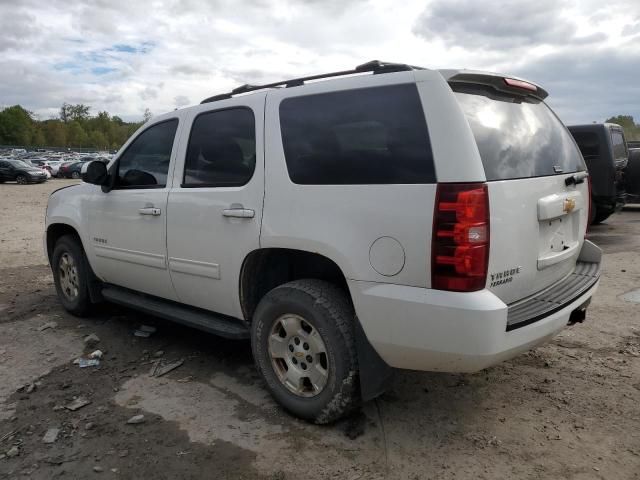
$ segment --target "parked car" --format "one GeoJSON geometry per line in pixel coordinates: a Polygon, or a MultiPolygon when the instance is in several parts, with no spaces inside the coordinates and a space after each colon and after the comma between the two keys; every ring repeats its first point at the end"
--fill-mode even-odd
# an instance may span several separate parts
{"type": "Polygon", "coordinates": [[[20,160],[10,159],[0,159],[0,183],[3,183],[7,181],[15,181],[20,184],[35,183],[40,183],[47,180],[47,174],[41,169],[28,165],[20,160]]]}
{"type": "Polygon", "coordinates": [[[65,170],[64,174],[65,178],[70,178],[77,179],[81,178],[81,170],[83,165],[87,163],[87,161],[79,161],[73,163],[65,170]]]}
{"type": "Polygon", "coordinates": [[[627,166],[625,170],[625,187],[627,194],[627,201],[630,203],[640,203],[640,147],[636,148],[629,148],[629,157],[627,166]]]}
{"type": "Polygon", "coordinates": [[[77,159],[72,161],[67,161],[62,163],[59,167],[57,176],[60,178],[71,178],[71,174],[69,171],[72,165],[76,163],[77,163],[77,159]]]}
{"type": "Polygon", "coordinates": [[[55,160],[47,160],[44,165],[44,168],[48,170],[51,174],[52,176],[57,177],[59,168],[62,163],[61,161],[55,160]]]}
{"type": "Polygon", "coordinates": [[[51,178],[53,176],[52,172],[52,168],[49,161],[45,159],[30,159],[30,163],[33,167],[39,168],[45,172],[47,176],[47,178],[51,178]]]}
{"type": "Polygon", "coordinates": [[[88,162],[81,170],[85,183],[54,192],[49,199],[46,221],[46,249],[61,304],[74,315],[88,315],[94,302],[108,300],[232,339],[250,338],[257,367],[274,399],[295,415],[319,423],[331,422],[385,390],[394,368],[455,372],[475,372],[544,343],[568,324],[583,320],[599,280],[601,250],[585,238],[590,206],[586,166],[568,131],[544,102],[544,88],[520,79],[489,73],[454,70],[439,71],[373,61],[352,70],[297,79],[261,86],[245,86],[204,100],[202,104],[161,115],[139,128],[108,167],[101,161],[88,162]]]}
{"type": "Polygon", "coordinates": [[[626,202],[624,171],[628,161],[628,151],[622,127],[616,124],[603,123],[601,124],[592,124],[568,126],[583,156],[590,174],[593,206],[591,223],[598,224],[605,220],[613,213],[620,210],[626,202]]]}

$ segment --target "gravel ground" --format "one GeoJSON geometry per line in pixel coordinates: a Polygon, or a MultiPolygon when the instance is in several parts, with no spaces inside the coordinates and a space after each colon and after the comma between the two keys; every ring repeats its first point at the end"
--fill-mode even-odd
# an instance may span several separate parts
{"type": "Polygon", "coordinates": [[[568,328],[547,345],[492,368],[473,374],[398,372],[393,389],[349,419],[330,426],[312,426],[286,415],[267,395],[253,367],[249,343],[227,341],[114,306],[104,306],[94,317],[80,320],[65,313],[56,301],[51,274],[42,252],[43,217],[48,193],[73,181],[55,180],[39,185],[0,184],[0,478],[147,478],[382,479],[516,479],[640,479],[640,305],[620,298],[640,286],[640,207],[632,208],[593,228],[590,237],[605,250],[603,278],[585,323],[568,328]],[[98,367],[78,368],[73,359],[97,348],[105,353],[98,367]],[[149,375],[156,363],[166,364],[183,359],[181,366],[161,377],[149,375]],[[157,332],[148,338],[136,338],[132,332],[142,324],[156,326],[157,332]],[[83,341],[88,334],[96,334],[100,341],[90,348],[83,341]],[[75,411],[65,408],[79,399],[91,402],[75,411]],[[59,429],[54,441],[45,444],[44,436],[50,429],[59,429]],[[144,415],[142,423],[127,424],[134,415],[144,415]]]}

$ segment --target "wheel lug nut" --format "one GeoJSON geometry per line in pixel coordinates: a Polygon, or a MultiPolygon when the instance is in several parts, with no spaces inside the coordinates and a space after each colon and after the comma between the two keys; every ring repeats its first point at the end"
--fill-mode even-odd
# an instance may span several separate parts
{"type": "Polygon", "coordinates": [[[312,356],[308,355],[307,354],[306,359],[308,363],[312,363],[312,356]]]}
{"type": "Polygon", "coordinates": [[[300,339],[297,337],[295,337],[294,340],[295,344],[298,345],[300,344],[300,339]]]}
{"type": "Polygon", "coordinates": [[[303,345],[303,348],[306,350],[310,349],[309,348],[308,342],[307,344],[306,341],[303,345]]]}

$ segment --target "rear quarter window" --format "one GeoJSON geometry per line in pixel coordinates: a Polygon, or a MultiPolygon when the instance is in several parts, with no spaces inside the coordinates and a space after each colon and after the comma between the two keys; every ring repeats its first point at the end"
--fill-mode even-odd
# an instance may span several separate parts
{"type": "Polygon", "coordinates": [[[623,134],[618,130],[611,130],[611,137],[613,149],[614,158],[618,160],[621,159],[626,159],[628,156],[627,148],[623,134]]]}
{"type": "Polygon", "coordinates": [[[531,97],[515,96],[499,92],[489,87],[462,85],[451,86],[473,132],[488,181],[535,177],[580,171],[586,168],[580,153],[566,128],[544,102],[531,97]]]}
{"type": "Polygon", "coordinates": [[[293,182],[299,184],[415,184],[435,182],[435,173],[426,122],[416,86],[411,84],[349,90],[288,98],[280,104],[280,117],[283,146],[289,175],[293,182]]]}
{"type": "Polygon", "coordinates": [[[579,132],[573,131],[572,134],[584,158],[595,158],[599,157],[600,153],[600,139],[598,134],[594,132],[579,132]]]}

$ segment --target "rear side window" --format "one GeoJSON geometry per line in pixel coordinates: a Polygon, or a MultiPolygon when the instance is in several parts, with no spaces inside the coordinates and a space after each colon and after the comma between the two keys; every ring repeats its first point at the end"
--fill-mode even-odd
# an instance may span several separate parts
{"type": "Polygon", "coordinates": [[[614,158],[618,160],[621,159],[626,159],[628,156],[627,148],[625,142],[622,132],[615,130],[611,130],[611,139],[612,141],[614,158]]]}
{"type": "Polygon", "coordinates": [[[280,117],[282,137],[287,167],[291,180],[298,184],[415,184],[435,182],[435,173],[426,123],[416,86],[412,84],[406,84],[327,93],[290,98],[283,100],[280,106],[280,117]]]}
{"type": "Polygon", "coordinates": [[[572,131],[572,134],[584,158],[594,159],[600,156],[600,140],[599,135],[595,132],[580,132],[572,131]]]}
{"type": "Polygon", "coordinates": [[[188,146],[183,183],[182,187],[209,187],[242,186],[250,180],[254,172],[256,159],[255,118],[251,109],[245,107],[203,113],[197,116],[193,123],[188,146]]]}
{"type": "Polygon", "coordinates": [[[568,131],[547,105],[543,102],[530,97],[514,96],[498,92],[489,87],[453,85],[455,95],[466,116],[474,135],[488,181],[544,176],[580,171],[586,169],[583,160],[568,131]]]}
{"type": "Polygon", "coordinates": [[[178,119],[171,119],[151,126],[141,133],[129,146],[118,161],[118,174],[116,188],[163,188],[166,184],[172,149],[178,124],[178,119]]]}

